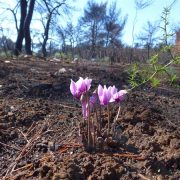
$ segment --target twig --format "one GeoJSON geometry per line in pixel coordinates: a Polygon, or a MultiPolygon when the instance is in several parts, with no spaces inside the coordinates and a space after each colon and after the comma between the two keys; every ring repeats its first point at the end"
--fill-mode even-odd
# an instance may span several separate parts
{"type": "Polygon", "coordinates": [[[13,172],[21,171],[26,168],[32,167],[33,165],[31,162],[30,164],[26,164],[26,165],[21,167],[14,170],[13,172]]]}
{"type": "Polygon", "coordinates": [[[25,89],[29,90],[29,88],[22,84],[22,85],[25,89]]]}
{"type": "Polygon", "coordinates": [[[116,122],[119,116],[121,108],[120,103],[119,105],[118,112],[114,122],[116,122]]]}
{"type": "Polygon", "coordinates": [[[126,154],[121,154],[115,153],[111,155],[114,155],[112,156],[123,157],[132,158],[136,160],[144,160],[147,158],[143,157],[139,156],[141,155],[129,154],[124,153],[126,154]]]}
{"type": "Polygon", "coordinates": [[[48,129],[48,130],[43,133],[43,135],[44,135],[50,132],[56,132],[53,130],[48,129]]]}
{"type": "Polygon", "coordinates": [[[6,171],[6,173],[4,177],[3,176],[3,180],[4,178],[5,180],[9,173],[11,175],[13,173],[16,166],[19,160],[20,160],[30,152],[30,151],[34,146],[34,142],[35,142],[39,139],[41,134],[42,134],[43,130],[44,125],[43,127],[42,125],[42,128],[36,133],[34,135],[29,141],[21,150],[19,154],[16,158],[9,166],[6,171]]]}
{"type": "Polygon", "coordinates": [[[80,108],[75,107],[62,104],[58,104],[61,106],[67,108],[73,109],[77,110],[78,109],[82,109],[80,108]]]}
{"type": "Polygon", "coordinates": [[[33,128],[34,123],[35,124],[34,121],[28,130],[26,134],[28,136],[36,127],[35,125],[33,128]]]}
{"type": "Polygon", "coordinates": [[[61,145],[59,150],[61,154],[62,153],[65,153],[69,148],[78,147],[83,147],[83,145],[82,144],[74,143],[72,144],[65,144],[61,145]]]}
{"type": "MultiPolygon", "coordinates": [[[[30,168],[33,166],[33,163],[29,163],[31,164],[27,164],[24,166],[16,169],[12,172],[15,173],[16,172],[17,174],[17,171],[23,171],[23,169],[30,168]]],[[[42,163],[43,161],[47,161],[47,159],[51,157],[51,155],[47,155],[49,156],[45,155],[47,156],[41,158],[39,161],[42,163]]],[[[13,180],[11,179],[16,179],[12,177],[14,176],[9,176],[8,179],[13,180]]]]}
{"type": "Polygon", "coordinates": [[[5,144],[1,142],[0,143],[1,145],[15,149],[19,151],[21,150],[21,149],[14,146],[12,146],[5,144]]]}
{"type": "Polygon", "coordinates": [[[134,154],[130,153],[121,153],[123,154],[119,153],[112,153],[114,154],[108,153],[102,153],[104,154],[98,153],[100,155],[104,155],[102,156],[107,155],[107,156],[110,155],[108,156],[122,157],[131,158],[137,160],[142,161],[146,160],[146,158],[139,155],[134,154]]]}
{"type": "Polygon", "coordinates": [[[18,130],[23,136],[25,140],[29,143],[29,140],[27,139],[27,135],[25,135],[19,128],[18,130]]]}
{"type": "Polygon", "coordinates": [[[76,147],[82,147],[83,145],[84,144],[74,143],[72,144],[64,144],[60,147],[65,147],[69,148],[76,147]]]}

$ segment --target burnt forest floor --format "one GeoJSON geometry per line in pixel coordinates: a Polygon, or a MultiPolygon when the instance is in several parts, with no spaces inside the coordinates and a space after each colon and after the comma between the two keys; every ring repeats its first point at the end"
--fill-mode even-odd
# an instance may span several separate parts
{"type": "MultiPolygon", "coordinates": [[[[80,77],[88,77],[93,79],[92,86],[92,90],[96,88],[98,84],[115,85],[121,89],[128,85],[128,77],[126,65],[115,65],[111,67],[94,63],[90,63],[84,62],[80,64],[67,62],[47,61],[31,58],[22,58],[20,59],[1,59],[0,62],[0,179],[52,179],[56,180],[60,179],[75,180],[106,180],[127,179],[160,180],[169,179],[176,180],[180,179],[180,94],[177,88],[172,88],[165,85],[156,89],[144,87],[129,94],[126,99],[122,104],[120,114],[117,122],[122,131],[121,136],[122,144],[117,147],[109,147],[109,149],[100,149],[95,152],[87,152],[84,148],[83,144],[78,141],[78,123],[82,120],[81,107],[78,101],[74,100],[69,90],[70,79],[76,80],[80,77]]],[[[106,114],[104,114],[104,121],[106,121],[106,114]]],[[[118,106],[113,108],[117,110],[118,106]]]]}

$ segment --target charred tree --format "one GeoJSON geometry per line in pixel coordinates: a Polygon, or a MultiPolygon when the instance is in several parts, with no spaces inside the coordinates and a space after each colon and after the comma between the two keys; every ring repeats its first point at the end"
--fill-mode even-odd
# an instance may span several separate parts
{"type": "Polygon", "coordinates": [[[49,38],[49,31],[51,19],[52,13],[50,13],[49,17],[46,24],[44,31],[44,37],[42,45],[42,51],[43,57],[47,57],[47,54],[46,45],[49,38]]]}
{"type": "Polygon", "coordinates": [[[25,50],[27,55],[32,55],[31,44],[30,28],[30,25],[32,18],[34,8],[35,0],[31,0],[29,6],[28,14],[26,16],[24,23],[24,27],[23,31],[24,30],[25,46],[25,50]]]}
{"type": "Polygon", "coordinates": [[[47,47],[46,49],[48,38],[49,40],[49,34],[51,23],[54,15],[55,17],[56,13],[57,15],[61,15],[60,14],[58,11],[60,7],[66,4],[66,0],[62,0],[61,2],[57,1],[51,1],[43,0],[44,3],[47,11],[47,21],[45,22],[43,22],[44,29],[43,38],[42,47],[42,51],[43,57],[47,57],[47,47]]]}
{"type": "Polygon", "coordinates": [[[87,6],[84,10],[84,16],[82,16],[80,20],[80,24],[82,24],[82,27],[85,27],[84,35],[86,39],[88,36],[88,41],[90,46],[91,56],[91,58],[96,58],[97,56],[97,48],[103,39],[102,36],[103,34],[101,33],[103,28],[103,26],[106,16],[106,9],[107,3],[101,3],[99,4],[93,1],[88,0],[87,6]]]}
{"type": "Polygon", "coordinates": [[[25,37],[25,46],[26,54],[30,55],[32,54],[31,47],[31,43],[30,28],[30,24],[31,22],[34,9],[35,0],[30,0],[29,6],[29,10],[28,7],[28,1],[26,0],[20,0],[20,8],[21,12],[20,19],[20,23],[18,31],[18,34],[15,46],[14,54],[17,56],[21,53],[22,49],[23,40],[25,37]],[[28,8],[28,12],[27,10],[28,8]]]}
{"type": "Polygon", "coordinates": [[[21,15],[20,19],[20,23],[19,27],[18,34],[15,46],[14,54],[17,56],[21,53],[22,49],[22,44],[24,37],[24,24],[27,13],[27,1],[25,0],[21,0],[20,3],[21,15]]]}

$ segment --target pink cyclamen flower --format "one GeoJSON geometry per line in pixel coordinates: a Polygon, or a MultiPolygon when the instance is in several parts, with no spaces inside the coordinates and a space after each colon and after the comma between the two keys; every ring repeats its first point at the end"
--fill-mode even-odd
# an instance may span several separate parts
{"type": "Polygon", "coordinates": [[[71,79],[70,90],[72,94],[72,95],[78,99],[80,99],[81,95],[89,90],[91,86],[92,79],[87,79],[89,78],[83,79],[81,76],[77,82],[75,82],[72,80],[71,79]]]}
{"type": "Polygon", "coordinates": [[[120,91],[114,94],[113,95],[111,98],[111,102],[120,102],[124,100],[125,96],[127,93],[127,91],[125,90],[120,90],[120,91]]]}
{"type": "Polygon", "coordinates": [[[116,94],[117,94],[118,91],[116,87],[113,85],[114,86],[110,86],[109,89],[109,90],[111,94],[111,98],[109,102],[114,102],[113,96],[116,94]]]}
{"type": "Polygon", "coordinates": [[[98,92],[99,100],[101,105],[107,105],[110,101],[112,95],[110,94],[113,92],[114,88],[112,89],[111,85],[108,89],[105,85],[104,88],[100,85],[98,87],[98,92]]]}

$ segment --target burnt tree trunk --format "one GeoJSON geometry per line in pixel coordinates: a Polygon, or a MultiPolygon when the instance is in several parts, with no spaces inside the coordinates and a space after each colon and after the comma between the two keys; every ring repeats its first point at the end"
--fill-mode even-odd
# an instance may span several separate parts
{"type": "Polygon", "coordinates": [[[34,9],[35,0],[30,0],[28,13],[27,14],[28,1],[26,0],[20,0],[20,7],[21,11],[20,24],[18,32],[18,34],[15,46],[14,54],[17,56],[21,53],[22,49],[23,40],[25,37],[25,46],[26,54],[31,55],[32,55],[31,44],[30,28],[30,24],[31,22],[34,9]]]}
{"type": "Polygon", "coordinates": [[[24,30],[25,46],[26,54],[28,55],[32,55],[31,44],[30,28],[30,25],[32,18],[34,8],[35,0],[31,0],[29,6],[28,14],[27,15],[24,22],[24,30]]]}
{"type": "Polygon", "coordinates": [[[51,9],[51,5],[48,4],[50,3],[46,0],[43,0],[43,1],[45,4],[48,11],[48,17],[44,30],[43,38],[44,37],[42,45],[42,51],[43,57],[47,57],[47,51],[46,47],[48,39],[49,39],[49,33],[50,25],[54,11],[56,10],[64,4],[65,4],[65,1],[64,1],[60,3],[58,3],[58,5],[51,9]]]}
{"type": "Polygon", "coordinates": [[[91,58],[96,58],[96,52],[95,54],[96,50],[96,29],[95,28],[96,26],[94,21],[93,26],[91,32],[92,33],[91,36],[92,40],[91,41],[91,58]]]}
{"type": "Polygon", "coordinates": [[[27,1],[25,0],[21,0],[20,3],[21,13],[20,24],[18,32],[18,34],[15,46],[14,54],[17,56],[21,53],[22,49],[22,44],[24,36],[24,22],[26,17],[27,11],[27,1]]]}
{"type": "Polygon", "coordinates": [[[42,51],[43,57],[47,57],[47,53],[46,46],[49,36],[49,30],[50,26],[51,16],[53,14],[50,14],[46,24],[44,35],[44,39],[42,45],[42,51]]]}

